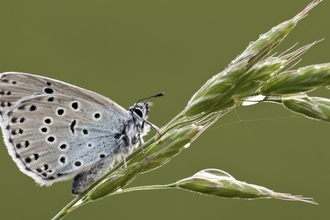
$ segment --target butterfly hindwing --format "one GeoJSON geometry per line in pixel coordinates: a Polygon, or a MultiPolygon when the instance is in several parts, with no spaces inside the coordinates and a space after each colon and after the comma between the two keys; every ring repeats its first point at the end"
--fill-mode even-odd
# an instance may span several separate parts
{"type": "Polygon", "coordinates": [[[55,181],[71,178],[79,172],[84,171],[102,159],[117,153],[119,145],[119,140],[115,138],[116,134],[122,132],[124,123],[126,118],[110,110],[103,109],[87,101],[70,97],[58,95],[40,95],[24,101],[9,112],[8,124],[3,132],[7,134],[8,141],[7,146],[16,162],[22,164],[21,170],[29,175],[34,177],[39,176],[36,180],[39,184],[44,184],[48,185],[55,181]]]}

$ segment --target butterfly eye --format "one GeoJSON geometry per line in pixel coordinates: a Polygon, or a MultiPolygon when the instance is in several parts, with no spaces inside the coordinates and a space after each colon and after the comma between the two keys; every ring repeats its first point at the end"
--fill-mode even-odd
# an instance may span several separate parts
{"type": "Polygon", "coordinates": [[[138,116],[142,118],[143,117],[143,113],[141,109],[139,108],[134,108],[133,110],[138,116]]]}

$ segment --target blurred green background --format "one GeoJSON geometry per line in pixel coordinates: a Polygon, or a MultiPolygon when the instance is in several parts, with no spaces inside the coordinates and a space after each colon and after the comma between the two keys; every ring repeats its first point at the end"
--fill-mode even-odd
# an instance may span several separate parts
{"type": "MultiPolygon", "coordinates": [[[[153,100],[154,104],[150,116],[150,121],[159,126],[165,125],[169,120],[182,110],[193,93],[209,78],[222,70],[252,41],[275,25],[292,17],[306,6],[312,0],[223,0],[119,1],[93,0],[47,1],[41,0],[29,1],[1,0],[0,5],[0,72],[17,71],[32,73],[58,79],[103,94],[127,108],[140,98],[164,91],[167,96],[153,100]]],[[[65,219],[262,219],[330,219],[329,160],[330,124],[310,120],[293,114],[279,105],[261,104],[253,106],[238,108],[222,118],[199,138],[190,147],[161,168],[138,177],[131,185],[166,184],[191,175],[204,168],[219,168],[233,175],[236,179],[264,186],[277,191],[312,197],[321,205],[317,206],[303,203],[272,200],[256,200],[252,201],[216,198],[177,190],[136,192],[110,197],[75,210],[65,219]]],[[[20,172],[8,154],[2,141],[0,145],[1,201],[0,219],[49,219],[74,198],[71,194],[71,181],[57,183],[50,187],[37,187],[33,180],[20,172]]],[[[298,42],[300,46],[323,38],[327,38],[307,52],[298,66],[330,61],[330,1],[325,1],[314,9],[299,24],[279,48],[280,52],[298,42]]],[[[329,97],[329,91],[314,91],[313,95],[329,97]]]]}

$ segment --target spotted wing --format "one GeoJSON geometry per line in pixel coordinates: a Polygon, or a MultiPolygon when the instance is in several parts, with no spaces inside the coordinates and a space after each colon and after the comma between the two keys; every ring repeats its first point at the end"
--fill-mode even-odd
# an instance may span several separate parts
{"type": "Polygon", "coordinates": [[[32,75],[16,73],[0,74],[0,100],[1,106],[0,111],[0,122],[6,145],[10,154],[22,172],[28,175],[41,185],[49,185],[56,181],[68,179],[85,170],[104,158],[113,156],[118,148],[118,140],[116,134],[122,132],[128,119],[128,113],[114,102],[98,94],[58,81],[32,75]]]}
{"type": "Polygon", "coordinates": [[[6,113],[12,109],[18,104],[24,100],[32,98],[38,95],[44,94],[55,95],[57,94],[62,95],[67,95],[71,97],[80,98],[89,101],[105,108],[110,108],[120,114],[127,114],[126,110],[117,104],[106,97],[91,91],[60,81],[40,76],[30,74],[14,72],[8,72],[0,74],[0,120],[6,117],[6,113]]]}

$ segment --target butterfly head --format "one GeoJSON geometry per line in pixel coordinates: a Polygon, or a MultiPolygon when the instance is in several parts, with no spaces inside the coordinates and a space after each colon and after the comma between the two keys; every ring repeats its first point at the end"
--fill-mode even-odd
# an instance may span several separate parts
{"type": "Polygon", "coordinates": [[[164,95],[164,93],[158,93],[158,94],[148,97],[141,99],[137,102],[133,105],[135,106],[129,108],[129,112],[130,112],[133,118],[134,123],[140,134],[143,136],[149,131],[150,127],[150,126],[154,129],[159,133],[159,128],[148,121],[147,120],[148,115],[150,108],[150,106],[148,102],[141,103],[141,101],[145,101],[144,100],[156,97],[159,97],[164,95]]]}
{"type": "Polygon", "coordinates": [[[149,103],[146,102],[142,104],[136,103],[133,107],[129,107],[131,108],[129,109],[132,114],[134,118],[138,119],[142,119],[143,120],[147,119],[150,108],[149,103]]]}
{"type": "Polygon", "coordinates": [[[138,103],[131,107],[130,107],[129,111],[132,116],[134,124],[138,131],[143,137],[145,135],[149,132],[150,128],[149,124],[147,121],[148,115],[150,108],[149,104],[147,103],[140,104],[138,103]]]}

